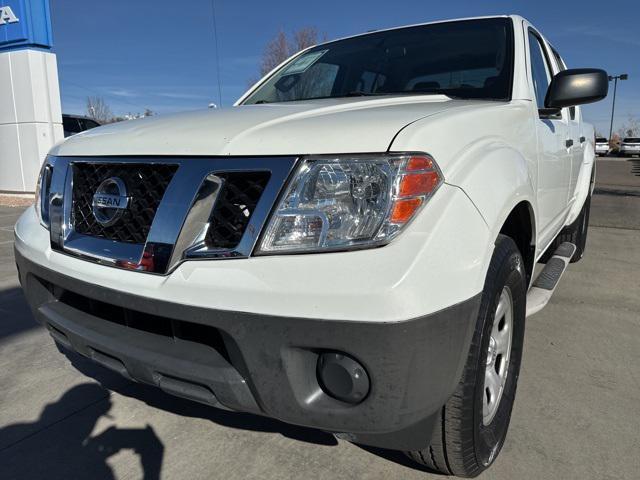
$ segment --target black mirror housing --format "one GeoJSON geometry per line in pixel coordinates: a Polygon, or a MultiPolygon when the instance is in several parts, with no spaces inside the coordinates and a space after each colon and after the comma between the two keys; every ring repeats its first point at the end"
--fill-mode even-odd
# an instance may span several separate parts
{"type": "Polygon", "coordinates": [[[604,70],[598,69],[584,68],[582,69],[570,69],[562,71],[555,75],[549,87],[545,100],[545,108],[550,109],[557,109],[596,102],[605,98],[608,92],[608,75],[604,70]]]}

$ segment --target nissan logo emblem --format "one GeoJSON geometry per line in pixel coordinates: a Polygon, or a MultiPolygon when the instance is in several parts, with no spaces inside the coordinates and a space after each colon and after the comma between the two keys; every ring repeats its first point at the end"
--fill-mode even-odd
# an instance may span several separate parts
{"type": "Polygon", "coordinates": [[[128,207],[130,199],[127,195],[126,185],[119,177],[111,177],[103,181],[98,187],[93,197],[92,208],[93,215],[98,223],[105,227],[115,224],[122,216],[128,207]]]}

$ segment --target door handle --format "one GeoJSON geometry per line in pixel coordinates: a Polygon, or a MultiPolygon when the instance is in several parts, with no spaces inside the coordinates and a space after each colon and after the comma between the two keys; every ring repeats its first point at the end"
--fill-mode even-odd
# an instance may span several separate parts
{"type": "Polygon", "coordinates": [[[584,136],[581,136],[580,139],[580,143],[584,143],[586,139],[584,136]]]}
{"type": "Polygon", "coordinates": [[[567,148],[570,148],[574,143],[573,139],[567,139],[565,143],[567,148]]]}

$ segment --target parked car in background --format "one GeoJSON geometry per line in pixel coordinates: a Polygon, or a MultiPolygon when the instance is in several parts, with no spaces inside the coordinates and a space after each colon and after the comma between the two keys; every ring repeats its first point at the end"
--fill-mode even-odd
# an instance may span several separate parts
{"type": "Polygon", "coordinates": [[[597,139],[596,137],[595,151],[598,156],[606,156],[609,152],[610,148],[608,139],[602,137],[598,137],[597,139]]]}
{"type": "Polygon", "coordinates": [[[623,140],[620,146],[619,155],[624,157],[627,156],[640,155],[640,137],[627,137],[623,139],[623,140]]]}
{"type": "Polygon", "coordinates": [[[75,351],[130,378],[214,407],[254,413],[334,433],[338,438],[365,445],[406,451],[414,461],[445,474],[475,477],[495,461],[507,435],[524,346],[525,318],[546,306],[566,267],[584,256],[595,169],[594,127],[583,119],[581,105],[605,98],[608,87],[607,73],[597,69],[567,69],[557,50],[525,18],[505,16],[433,23],[373,32],[323,44],[302,51],[251,88],[232,108],[209,109],[111,124],[56,145],[44,161],[35,203],[15,225],[15,256],[21,282],[34,314],[62,349],[75,351]],[[547,265],[536,275],[538,261],[547,265]]]}
{"type": "Polygon", "coordinates": [[[63,125],[64,135],[65,138],[93,128],[99,127],[101,125],[96,120],[83,116],[68,114],[62,114],[63,125]]]}

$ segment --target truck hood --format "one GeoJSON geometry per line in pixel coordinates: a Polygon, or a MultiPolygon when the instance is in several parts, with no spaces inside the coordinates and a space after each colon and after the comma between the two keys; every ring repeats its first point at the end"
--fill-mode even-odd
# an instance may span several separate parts
{"type": "Polygon", "coordinates": [[[72,137],[54,147],[50,154],[58,156],[114,156],[118,155],[195,156],[239,156],[382,152],[388,150],[393,139],[402,128],[417,120],[449,110],[480,103],[476,101],[453,100],[443,95],[412,95],[377,98],[360,97],[253,105],[162,115],[117,123],[97,128],[72,137]]]}

